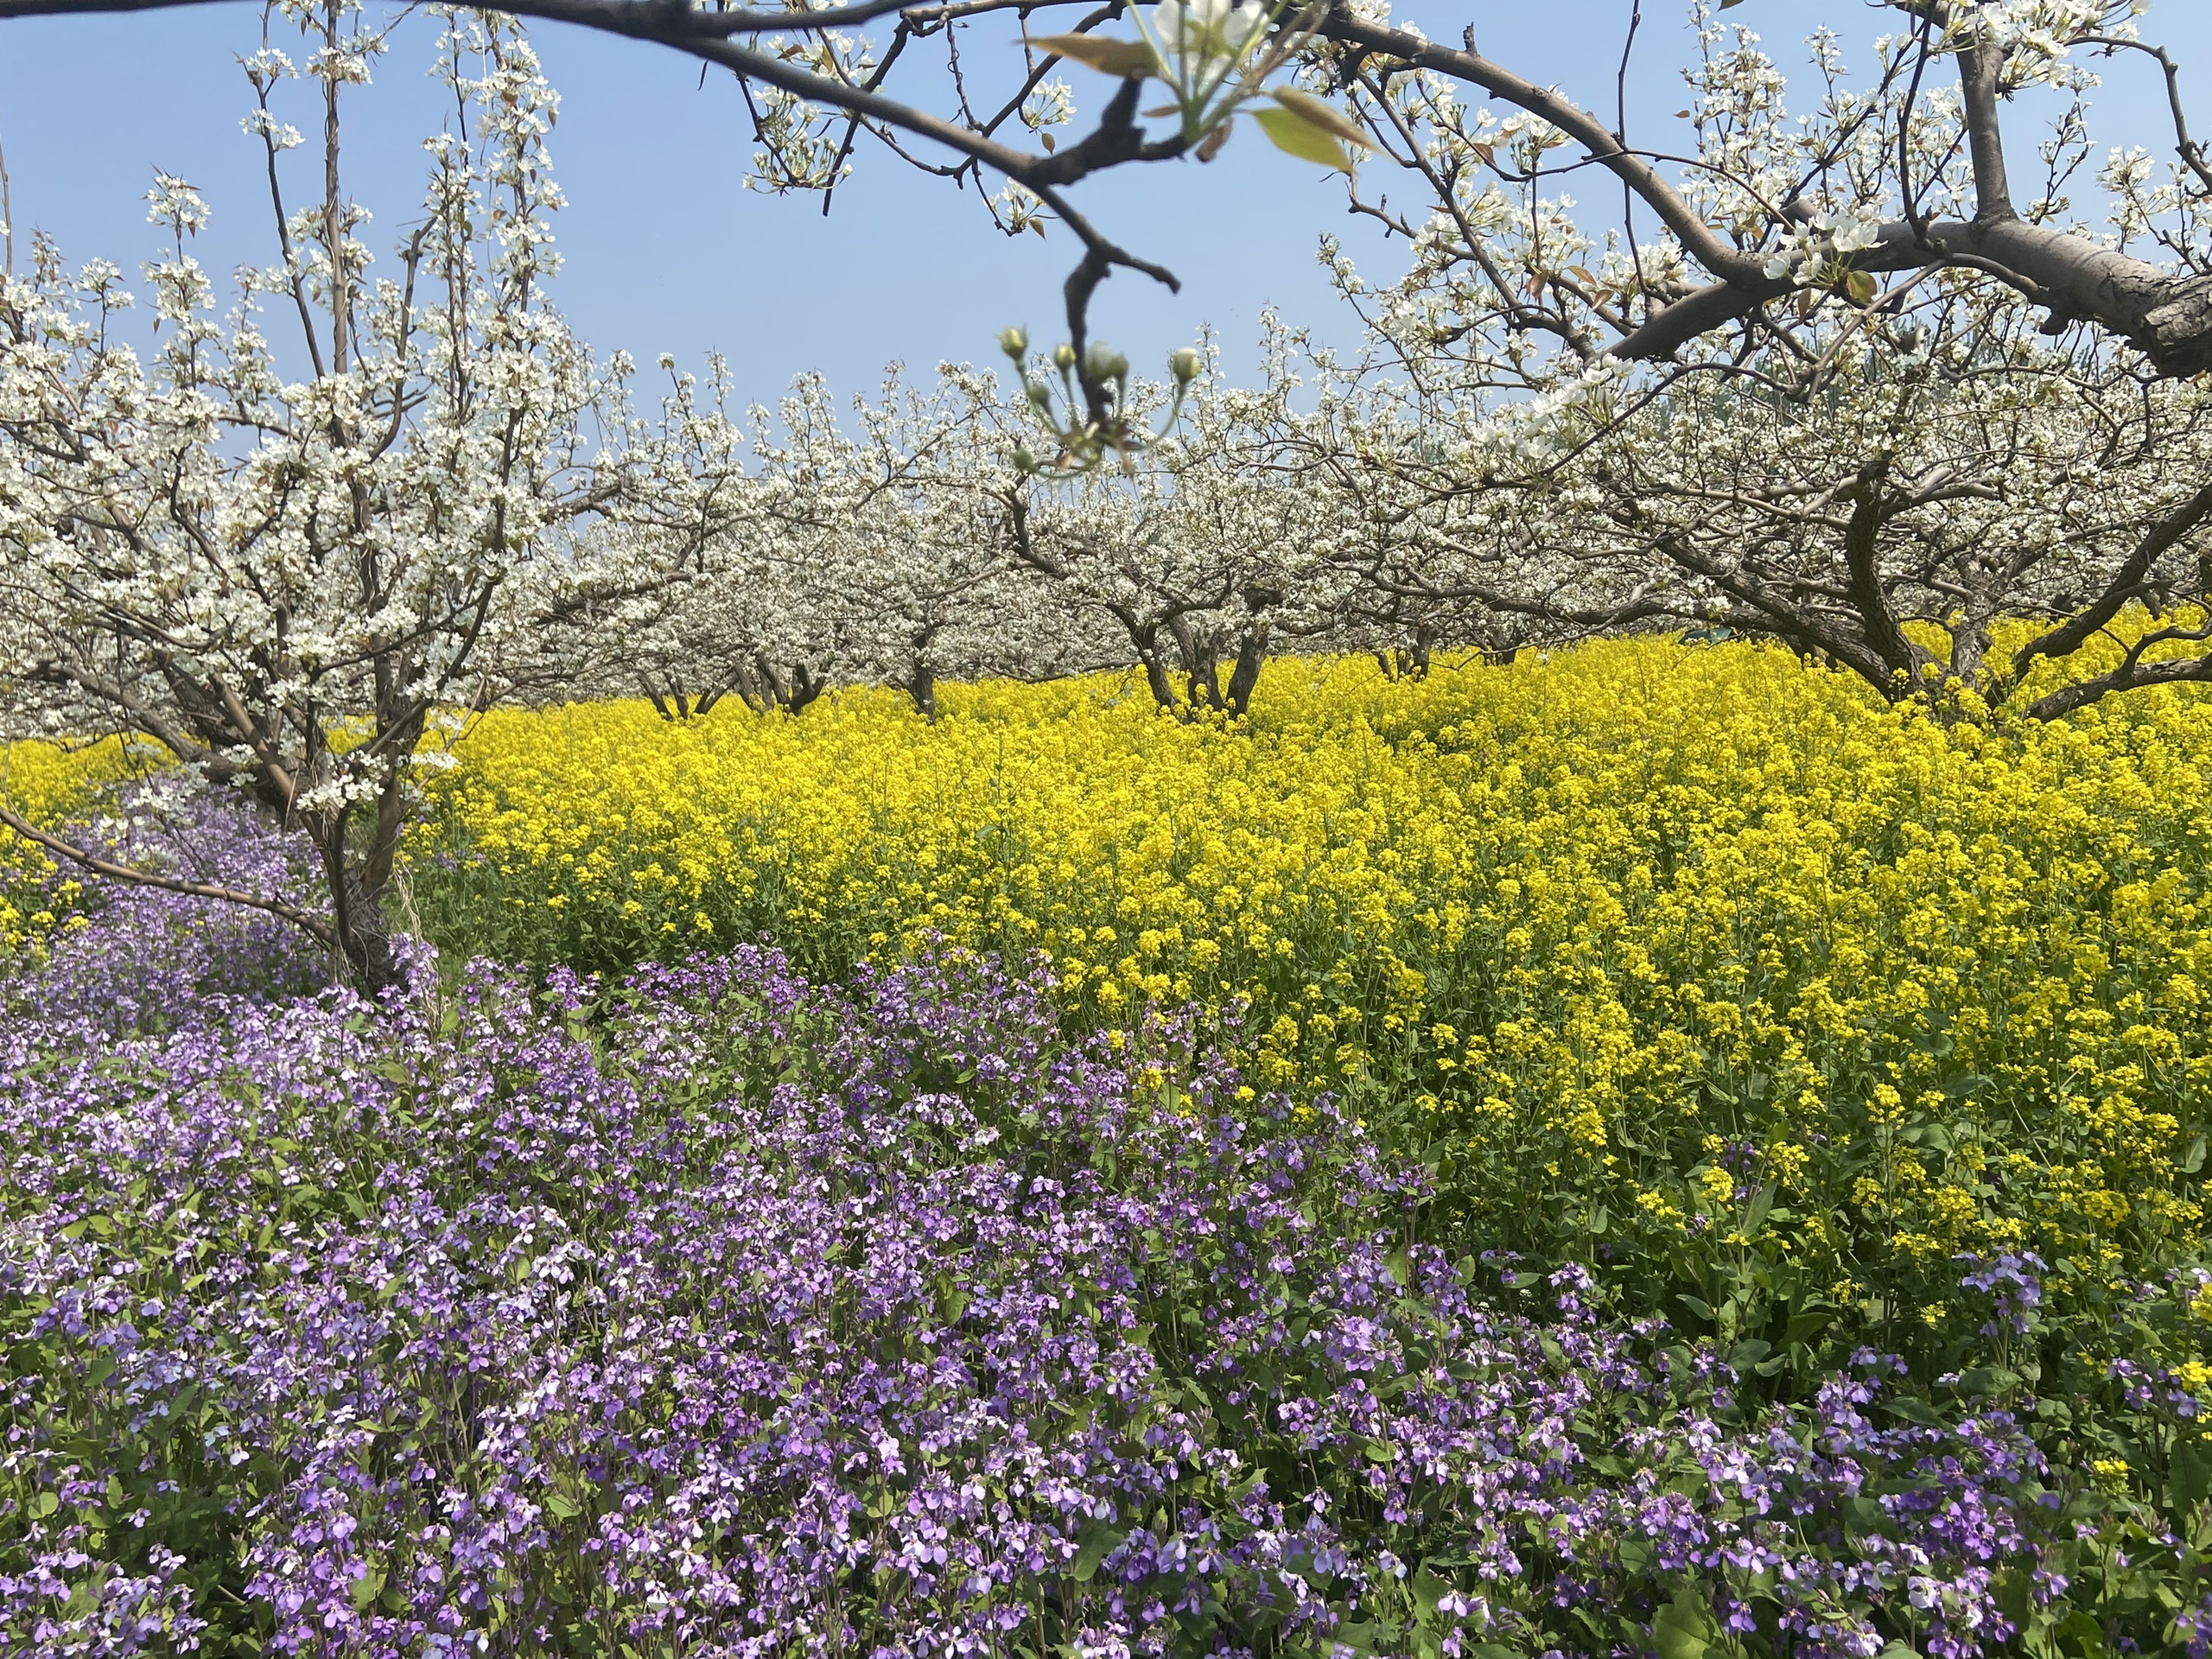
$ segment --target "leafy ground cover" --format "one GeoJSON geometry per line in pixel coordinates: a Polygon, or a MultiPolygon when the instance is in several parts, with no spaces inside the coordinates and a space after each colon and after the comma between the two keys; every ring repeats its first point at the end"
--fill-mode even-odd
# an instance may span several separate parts
{"type": "MultiPolygon", "coordinates": [[[[1389,1161],[1355,1122],[1252,1090],[1192,1024],[1152,1016],[1114,1039],[1066,1040],[1045,979],[949,947],[839,989],[808,983],[772,951],[750,948],[601,986],[476,965],[441,999],[266,1001],[205,988],[174,996],[153,1035],[120,1038],[91,1011],[12,1022],[0,1059],[5,1169],[0,1322],[10,1358],[0,1478],[0,1632],[36,1652],[1006,1653],[1723,1651],[1976,1654],[2103,1605],[2115,1505],[2078,1472],[2050,1467],[2012,1411],[1921,1402],[1895,1361],[1862,1353],[1801,1404],[1761,1404],[1715,1345],[1611,1319],[1589,1273],[1446,1255],[1422,1240],[1427,1172],[1389,1161]]],[[[1967,1274],[1999,1354],[2033,1329],[2035,1281],[2012,1262],[1967,1274]]],[[[2183,1422],[2189,1399],[2160,1379],[2139,1414],[2183,1422]]],[[[2152,1639],[2171,1620],[2137,1607],[2122,1625],[2152,1639]]]]}
{"type": "MultiPolygon", "coordinates": [[[[443,953],[383,1007],[353,1001],[258,920],[159,895],[62,894],[28,861],[16,888],[47,911],[0,985],[1,1649],[50,1652],[982,1653],[1834,1654],[2207,1650],[2212,1292],[2202,1246],[2205,772],[2212,741],[2201,702],[2153,696],[2041,730],[1934,725],[1774,653],[1629,643],[1393,684],[1360,664],[1277,665],[1245,730],[1176,724],[1115,701],[1111,684],[949,689],[936,727],[862,695],[789,719],[672,725],[620,705],[491,718],[466,740],[410,864],[410,898],[443,953]]],[[[249,887],[303,882],[293,848],[207,804],[110,817],[101,832],[249,887]]]]}

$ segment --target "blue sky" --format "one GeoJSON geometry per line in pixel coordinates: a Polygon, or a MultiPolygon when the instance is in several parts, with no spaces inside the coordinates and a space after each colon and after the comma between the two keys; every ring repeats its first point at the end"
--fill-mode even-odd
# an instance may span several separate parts
{"type": "MultiPolygon", "coordinates": [[[[553,153],[571,206],[562,216],[560,303],[594,346],[696,361],[710,348],[728,353],[745,397],[770,397],[797,372],[819,367],[843,391],[872,387],[887,361],[994,360],[996,330],[1022,321],[1041,340],[1058,337],[1058,285],[1075,254],[1071,238],[1007,239],[992,227],[976,199],[866,150],[826,220],[813,199],[773,199],[741,188],[752,146],[742,101],[726,75],[709,78],[666,49],[542,25],[534,36],[564,103],[553,153]]],[[[48,230],[72,260],[104,256],[133,270],[154,246],[142,198],[156,165],[201,186],[216,214],[200,254],[216,270],[265,257],[267,217],[257,147],[238,130],[246,91],[233,59],[258,41],[257,7],[219,4],[131,16],[0,22],[0,123],[18,231],[48,230]]],[[[1082,186],[1077,202],[1122,243],[1171,265],[1185,281],[1179,297],[1123,271],[1103,289],[1093,312],[1100,334],[1148,366],[1210,323],[1223,335],[1232,372],[1251,367],[1263,305],[1345,342],[1353,331],[1314,262],[1319,235],[1338,232],[1368,269],[1387,276],[1397,262],[1368,221],[1349,219],[1339,181],[1273,151],[1248,125],[1215,163],[1122,169],[1082,186]]],[[[1605,108],[1630,0],[1433,5],[1402,0],[1397,12],[1448,40],[1471,19],[1484,52],[1605,108]]],[[[348,187],[379,215],[375,248],[393,240],[419,197],[419,137],[436,122],[434,91],[423,75],[430,25],[411,23],[349,114],[348,187]]],[[[1861,0],[1747,0],[1727,17],[1757,29],[1788,69],[1802,61],[1797,41],[1823,17],[1837,28],[1855,65],[1890,19],[1861,0]]],[[[1690,49],[1684,10],[1668,0],[1645,0],[1630,137],[1655,143],[1684,100],[1674,71],[1690,49]]],[[[2157,0],[2143,29],[2183,57],[2196,130],[2212,137],[2212,3],[2157,0]]],[[[2171,149],[2161,88],[2143,67],[2111,71],[2095,111],[2097,139],[2171,149]]],[[[1071,76],[1093,109],[1106,84],[1080,70],[1071,76]]]]}

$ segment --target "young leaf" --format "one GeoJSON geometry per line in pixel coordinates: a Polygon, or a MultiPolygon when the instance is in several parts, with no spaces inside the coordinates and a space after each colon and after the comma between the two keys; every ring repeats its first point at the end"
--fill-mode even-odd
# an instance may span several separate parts
{"type": "Polygon", "coordinates": [[[1866,271],[1852,270],[1846,275],[1845,286],[1847,293],[1855,302],[1863,305],[1872,303],[1878,292],[1878,285],[1872,275],[1866,271]]]}
{"type": "Polygon", "coordinates": [[[1032,44],[1058,56],[1081,63],[1099,72],[1128,79],[1153,75],[1158,72],[1158,60],[1151,47],[1141,41],[1081,35],[1058,35],[1032,38],[1032,44]]]}
{"type": "Polygon", "coordinates": [[[1271,141],[1280,149],[1298,158],[1348,173],[1352,170],[1351,160],[1343,143],[1328,130],[1308,121],[1300,113],[1288,108],[1257,109],[1252,114],[1271,141]]]}
{"type": "Polygon", "coordinates": [[[1329,103],[1317,97],[1294,88],[1285,87],[1274,90],[1268,94],[1279,104],[1312,124],[1332,135],[1344,143],[1363,149],[1372,148],[1372,142],[1363,130],[1329,103]]]}

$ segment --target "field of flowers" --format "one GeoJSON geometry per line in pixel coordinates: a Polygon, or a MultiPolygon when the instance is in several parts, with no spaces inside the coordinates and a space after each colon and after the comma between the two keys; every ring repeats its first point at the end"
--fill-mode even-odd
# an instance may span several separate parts
{"type": "Polygon", "coordinates": [[[884,697],[851,696],[800,721],[716,719],[672,727],[638,704],[492,715],[467,737],[415,880],[432,932],[505,959],[603,969],[763,937],[825,980],[938,937],[1016,962],[1040,951],[1071,1027],[1109,1030],[1144,1004],[1247,1006],[1238,1056],[1256,1086],[1329,1088],[1396,1151],[1438,1171],[1437,1228],[1457,1243],[1598,1266],[1639,1311],[1766,1351],[1758,1363],[1813,1378],[1868,1340],[1936,1375],[1978,1341],[1979,1316],[1953,1296],[1959,1256],[2030,1253],[2050,1265],[2051,1300],[2090,1351],[2202,1365],[2183,1279],[2202,1262],[2212,1045],[2202,987],[2212,982],[2212,716],[2183,694],[2118,702],[2070,723],[2005,734],[1885,708],[1851,681],[1776,652],[1619,640],[1553,659],[1390,683],[1366,661],[1273,665],[1247,731],[1160,720],[1116,681],[947,690],[945,719],[930,728],[884,697]]]}
{"type": "MultiPolygon", "coordinates": [[[[1273,664],[1245,727],[1165,720],[1119,680],[945,688],[933,727],[888,696],[844,694],[795,719],[731,709],[681,725],[622,703],[488,715],[463,734],[408,861],[406,910],[426,936],[410,988],[374,1007],[338,990],[276,925],[162,894],[70,893],[19,851],[14,967],[0,990],[0,1652],[732,1654],[1600,1656],[2090,1655],[2212,1645],[2212,1270],[2203,1208],[2212,1047],[2198,987],[2212,971],[2212,706],[2187,694],[2144,695],[2045,728],[1936,724],[1779,652],[1631,641],[1395,682],[1361,661],[1273,664]]],[[[101,832],[245,887],[306,886],[296,847],[210,802],[190,816],[112,811],[101,832]]],[[[45,752],[54,814],[97,800],[98,762],[45,752]]]]}
{"type": "MultiPolygon", "coordinates": [[[[37,742],[0,745],[0,796],[36,823],[64,820],[103,786],[120,780],[129,769],[122,745],[111,741],[80,747],[37,742]]],[[[0,963],[36,952],[79,896],[81,885],[56,873],[49,859],[4,829],[0,829],[0,963]]]]}

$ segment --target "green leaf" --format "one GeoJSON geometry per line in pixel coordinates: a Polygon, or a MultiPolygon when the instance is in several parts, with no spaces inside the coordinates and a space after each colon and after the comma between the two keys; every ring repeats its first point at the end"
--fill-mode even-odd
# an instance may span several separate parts
{"type": "Polygon", "coordinates": [[[1326,130],[1305,119],[1300,114],[1286,108],[1255,110],[1253,117],[1275,147],[1301,160],[1349,173],[1352,170],[1351,160],[1343,143],[1326,130]]]}
{"type": "Polygon", "coordinates": [[[2204,1166],[2207,1152],[2207,1136],[2200,1133],[2191,1141],[2178,1166],[2180,1172],[2186,1174],[2196,1174],[2204,1166]]]}
{"type": "Polygon", "coordinates": [[[1847,273],[1844,278],[1844,286],[1850,297],[1860,305],[1871,304],[1878,292],[1877,283],[1872,274],[1859,270],[1853,270],[1847,273]]]}
{"type": "Polygon", "coordinates": [[[1139,79],[1159,73],[1158,60],[1151,47],[1141,41],[1082,35],[1058,35],[1033,38],[1032,44],[1051,54],[1084,65],[1100,72],[1126,79],[1139,79]]]}
{"type": "Polygon", "coordinates": [[[1774,1192],[1772,1184],[1763,1184],[1749,1208],[1740,1230],[1748,1237],[1756,1237],[1772,1208],[1774,1192]]]}
{"type": "Polygon", "coordinates": [[[2002,1393],[2018,1386],[2022,1380],[2017,1373],[2001,1367],[1984,1366],[1969,1369],[1960,1376],[1956,1387],[1961,1395],[1972,1396],[2002,1393]]]}
{"type": "Polygon", "coordinates": [[[1410,1589],[1418,1616],[1425,1619],[1433,1617],[1442,1597],[1451,1590],[1452,1586],[1423,1566],[1414,1575],[1410,1583],[1410,1589]]]}
{"type": "Polygon", "coordinates": [[[2176,1506],[2179,1507],[2202,1501],[2212,1493],[2212,1464],[2198,1446],[2184,1444],[2177,1447],[2172,1457],[2170,1473],[2170,1487],[2176,1506]]]}
{"type": "Polygon", "coordinates": [[[1269,94],[1278,104],[1309,124],[1333,136],[1344,144],[1363,149],[1372,148],[1372,142],[1363,130],[1329,103],[1309,93],[1290,87],[1274,90],[1269,94]]]}
{"type": "Polygon", "coordinates": [[[1071,1574],[1077,1582],[1087,1582],[1094,1577],[1103,1560],[1121,1541],[1121,1535],[1102,1529],[1093,1532],[1082,1546],[1071,1567],[1071,1574]]]}
{"type": "Polygon", "coordinates": [[[1886,1512],[1876,1499],[1858,1495],[1847,1500],[1844,1510],[1844,1518],[1847,1532],[1854,1537],[1879,1534],[1887,1518],[1886,1512]]]}
{"type": "Polygon", "coordinates": [[[1705,1659],[1716,1632],[1702,1595],[1686,1587],[1658,1611],[1652,1628],[1652,1644],[1661,1659],[1705,1659]]]}
{"type": "Polygon", "coordinates": [[[1380,1622],[1363,1623],[1339,1623],[1329,1634],[1332,1646],[1349,1648],[1355,1655],[1369,1655],[1396,1643],[1399,1634],[1395,1626],[1380,1622]]]}
{"type": "Polygon", "coordinates": [[[352,1599],[357,1610],[365,1610],[383,1590],[386,1578],[382,1570],[374,1567],[365,1567],[361,1574],[353,1580],[351,1588],[352,1599]]]}
{"type": "Polygon", "coordinates": [[[1815,1306],[1798,1309],[1791,1314],[1785,1330],[1784,1345],[1807,1342],[1832,1321],[1833,1309],[1815,1306]]]}

